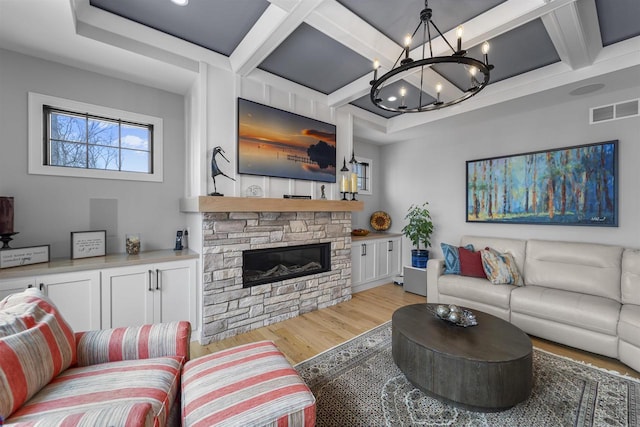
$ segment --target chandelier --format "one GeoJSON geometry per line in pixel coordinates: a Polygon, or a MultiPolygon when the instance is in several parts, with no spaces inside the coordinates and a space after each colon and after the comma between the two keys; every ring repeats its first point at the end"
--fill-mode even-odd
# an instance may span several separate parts
{"type": "Polygon", "coordinates": [[[413,34],[409,34],[405,37],[403,49],[390,71],[378,77],[379,61],[374,61],[374,76],[371,82],[370,99],[378,107],[385,110],[398,113],[432,111],[451,106],[470,98],[479,92],[489,83],[490,75],[490,70],[495,67],[488,62],[489,43],[485,41],[482,46],[484,61],[466,56],[467,52],[462,49],[462,26],[457,27],[457,49],[454,49],[432,20],[433,12],[428,6],[428,0],[425,0],[425,7],[420,13],[420,20],[413,34]],[[436,97],[435,99],[423,92],[425,71],[437,64],[455,64],[464,68],[470,82],[469,87],[462,92],[459,96],[446,100],[441,99],[443,86],[441,82],[435,85],[436,97]],[[390,84],[407,77],[417,74],[419,68],[419,83],[409,85],[419,89],[419,94],[410,101],[407,95],[408,89],[403,85],[397,93],[391,94],[388,88],[390,84]],[[432,27],[452,51],[451,56],[433,56],[432,37],[432,27]],[[414,60],[410,57],[410,47],[413,39],[421,28],[423,40],[422,47],[422,59],[414,60]],[[429,56],[425,56],[427,44],[429,49],[429,56]]]}

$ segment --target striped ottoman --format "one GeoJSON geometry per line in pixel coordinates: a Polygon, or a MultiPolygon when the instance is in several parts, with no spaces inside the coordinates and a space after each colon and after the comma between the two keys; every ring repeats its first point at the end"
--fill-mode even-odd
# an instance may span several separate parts
{"type": "Polygon", "coordinates": [[[262,341],[232,348],[189,361],[184,367],[182,377],[182,414],[184,426],[315,426],[315,398],[309,389],[272,341],[262,341]]]}

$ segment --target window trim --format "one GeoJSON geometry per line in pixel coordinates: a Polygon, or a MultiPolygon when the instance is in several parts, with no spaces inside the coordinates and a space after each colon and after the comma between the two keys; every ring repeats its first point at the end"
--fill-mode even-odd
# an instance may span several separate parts
{"type": "Polygon", "coordinates": [[[153,182],[163,182],[163,119],[156,117],[80,102],[37,93],[29,92],[28,97],[29,116],[28,121],[28,174],[74,177],[153,182]],[[132,122],[149,124],[153,126],[152,173],[146,173],[53,166],[47,164],[46,154],[45,127],[46,121],[43,110],[45,105],[58,109],[132,122]]]}

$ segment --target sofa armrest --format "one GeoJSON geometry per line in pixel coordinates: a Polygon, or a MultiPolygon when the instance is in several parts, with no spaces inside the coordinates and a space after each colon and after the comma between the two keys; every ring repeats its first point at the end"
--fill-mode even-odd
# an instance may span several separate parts
{"type": "Polygon", "coordinates": [[[444,259],[429,259],[427,263],[427,303],[439,303],[438,278],[443,274],[444,270],[444,259]]]}
{"type": "Polygon", "coordinates": [[[186,321],[110,329],[76,333],[77,359],[77,366],[86,366],[108,362],[172,356],[184,357],[185,361],[189,360],[189,351],[191,328],[190,323],[186,321]]]}

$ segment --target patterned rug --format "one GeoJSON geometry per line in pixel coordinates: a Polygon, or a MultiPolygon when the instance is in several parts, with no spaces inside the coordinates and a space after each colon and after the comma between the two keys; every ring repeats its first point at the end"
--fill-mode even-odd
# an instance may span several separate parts
{"type": "Polygon", "coordinates": [[[640,426],[640,381],[534,349],[534,388],[528,400],[506,411],[495,413],[477,413],[456,408],[429,397],[411,385],[394,363],[391,352],[391,321],[295,366],[309,386],[317,399],[317,426],[550,426],[640,426]]]}

